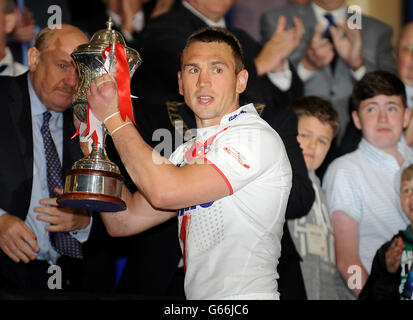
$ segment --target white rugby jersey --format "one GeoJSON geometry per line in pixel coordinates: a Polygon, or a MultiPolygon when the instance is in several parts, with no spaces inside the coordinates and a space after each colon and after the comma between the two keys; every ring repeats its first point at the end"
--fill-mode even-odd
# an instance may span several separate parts
{"type": "Polygon", "coordinates": [[[281,242],[286,207],[291,187],[292,175],[291,167],[281,138],[265,121],[261,119],[252,104],[248,104],[222,118],[220,125],[198,129],[196,137],[182,145],[171,155],[170,161],[180,167],[195,159],[203,159],[219,172],[227,184],[231,195],[214,201],[185,208],[178,211],[179,229],[179,236],[185,264],[185,291],[187,299],[278,299],[277,283],[278,275],[276,270],[281,250],[281,242]]]}

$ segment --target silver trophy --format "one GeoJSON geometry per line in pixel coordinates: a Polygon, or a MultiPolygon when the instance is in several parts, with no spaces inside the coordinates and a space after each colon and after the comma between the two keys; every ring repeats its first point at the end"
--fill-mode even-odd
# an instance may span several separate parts
{"type": "MultiPolygon", "coordinates": [[[[63,193],[57,201],[60,205],[73,208],[107,212],[124,210],[127,206],[121,199],[121,191],[123,183],[123,178],[118,168],[107,156],[104,143],[107,132],[104,124],[100,122],[98,126],[102,137],[97,144],[93,143],[93,149],[89,155],[75,163],[66,175],[63,193]]],[[[79,79],[79,87],[72,101],[75,116],[82,122],[87,122],[87,109],[88,103],[86,95],[92,81],[97,77],[111,72],[116,69],[115,43],[119,42],[125,49],[129,72],[131,78],[142,61],[138,52],[131,48],[127,47],[123,36],[118,32],[112,29],[112,23],[109,17],[106,29],[99,30],[92,37],[89,43],[78,46],[71,55],[77,67],[79,79]],[[111,44],[111,50],[108,56],[109,63],[105,61],[102,52],[111,44]]]]}

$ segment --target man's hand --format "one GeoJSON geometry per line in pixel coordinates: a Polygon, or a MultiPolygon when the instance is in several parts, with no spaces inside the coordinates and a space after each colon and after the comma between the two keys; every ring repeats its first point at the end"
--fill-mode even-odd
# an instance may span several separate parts
{"type": "Polygon", "coordinates": [[[91,109],[96,118],[103,122],[109,117],[119,111],[118,105],[118,101],[117,86],[115,81],[110,74],[106,74],[95,78],[93,82],[91,82],[90,89],[87,93],[87,98],[91,109]]]}
{"type": "Polygon", "coordinates": [[[351,30],[347,25],[347,20],[344,25],[338,25],[338,28],[333,26],[329,29],[337,52],[341,58],[345,61],[352,70],[355,71],[363,65],[363,60],[361,56],[362,42],[360,31],[356,28],[351,30]],[[344,33],[340,34],[339,28],[344,33]]]}
{"type": "MultiPolygon", "coordinates": [[[[157,0],[154,8],[151,13],[150,19],[151,17],[151,19],[156,17],[167,12],[171,9],[174,4],[175,0],[157,0]]],[[[148,2],[148,0],[143,0],[143,2],[148,2]]]]}
{"type": "Polygon", "coordinates": [[[387,250],[385,255],[386,263],[386,268],[389,273],[395,273],[398,269],[400,267],[402,252],[405,247],[401,238],[402,237],[398,237],[396,238],[395,238],[390,246],[387,250]]]}
{"type": "Polygon", "coordinates": [[[33,15],[25,6],[23,9],[23,15],[20,15],[20,13],[17,13],[17,20],[16,25],[12,33],[12,38],[17,41],[20,42],[29,42],[33,40],[35,36],[35,22],[33,16],[33,15]]]}
{"type": "Polygon", "coordinates": [[[255,59],[256,66],[258,75],[263,75],[269,72],[278,72],[283,71],[282,69],[284,65],[284,60],[296,49],[300,42],[305,30],[302,21],[296,17],[293,18],[294,27],[290,29],[286,30],[287,20],[285,16],[280,16],[278,20],[276,30],[268,42],[264,46],[259,54],[255,59]]]}
{"type": "MultiPolygon", "coordinates": [[[[51,223],[44,228],[50,232],[67,232],[77,230],[85,229],[89,225],[90,221],[90,217],[87,211],[83,210],[76,210],[71,208],[61,207],[57,204],[56,199],[58,198],[50,198],[46,199],[41,199],[39,203],[44,206],[35,207],[33,212],[42,213],[42,214],[37,215],[37,219],[46,222],[51,223]]],[[[61,195],[64,190],[56,188],[55,192],[61,195]]]]}
{"type": "Polygon", "coordinates": [[[321,68],[331,63],[334,57],[334,50],[333,46],[329,40],[322,37],[323,29],[321,24],[317,23],[315,31],[310,45],[307,49],[306,55],[304,57],[301,62],[304,68],[311,71],[316,71],[321,68]]]}
{"type": "MultiPolygon", "coordinates": [[[[130,0],[121,0],[120,3],[120,12],[119,12],[121,19],[121,30],[124,31],[129,32],[127,33],[132,34],[134,30],[133,23],[133,11],[132,13],[131,7],[130,0]]],[[[140,6],[139,10],[141,10],[141,5],[138,1],[139,6],[140,6]]]]}
{"type": "Polygon", "coordinates": [[[2,251],[16,263],[22,261],[28,264],[31,260],[35,260],[36,256],[35,252],[39,252],[40,250],[36,240],[36,236],[28,226],[18,217],[6,213],[0,216],[0,247],[2,251]]]}

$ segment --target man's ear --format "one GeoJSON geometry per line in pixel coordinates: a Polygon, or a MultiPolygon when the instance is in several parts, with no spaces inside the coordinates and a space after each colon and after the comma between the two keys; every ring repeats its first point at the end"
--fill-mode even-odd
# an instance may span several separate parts
{"type": "Polygon", "coordinates": [[[239,95],[240,94],[245,91],[247,85],[248,79],[248,72],[246,69],[242,69],[237,75],[237,84],[236,91],[239,95]]]}
{"type": "Polygon", "coordinates": [[[358,130],[361,130],[362,128],[361,122],[357,111],[352,111],[352,116],[354,124],[358,130]]]}
{"type": "Polygon", "coordinates": [[[5,31],[8,36],[14,29],[16,25],[17,21],[17,16],[15,11],[12,13],[5,14],[5,31]]]}
{"type": "Polygon", "coordinates": [[[40,52],[36,47],[32,47],[28,50],[27,55],[28,53],[28,62],[29,68],[31,72],[35,71],[39,62],[40,56],[40,52]]]}
{"type": "Polygon", "coordinates": [[[183,90],[182,75],[181,71],[178,71],[177,76],[178,76],[178,80],[179,92],[182,96],[183,94],[183,90]]]}

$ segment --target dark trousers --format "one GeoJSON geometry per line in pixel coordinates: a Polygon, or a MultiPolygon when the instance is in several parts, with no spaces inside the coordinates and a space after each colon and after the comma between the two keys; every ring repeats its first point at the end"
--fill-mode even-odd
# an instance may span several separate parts
{"type": "Polygon", "coordinates": [[[50,266],[47,261],[34,260],[26,264],[22,262],[16,263],[2,253],[0,253],[0,299],[25,298],[31,299],[44,298],[50,298],[65,292],[78,290],[80,287],[80,273],[82,269],[82,260],[65,257],[59,258],[56,264],[61,268],[58,272],[50,266]],[[61,290],[55,287],[56,284],[61,284],[61,290]],[[61,279],[56,279],[61,273],[61,279]]]}
{"type": "Polygon", "coordinates": [[[293,256],[281,255],[277,269],[280,278],[277,280],[278,284],[278,290],[280,294],[280,300],[307,300],[306,291],[300,265],[300,260],[293,256]]]}

